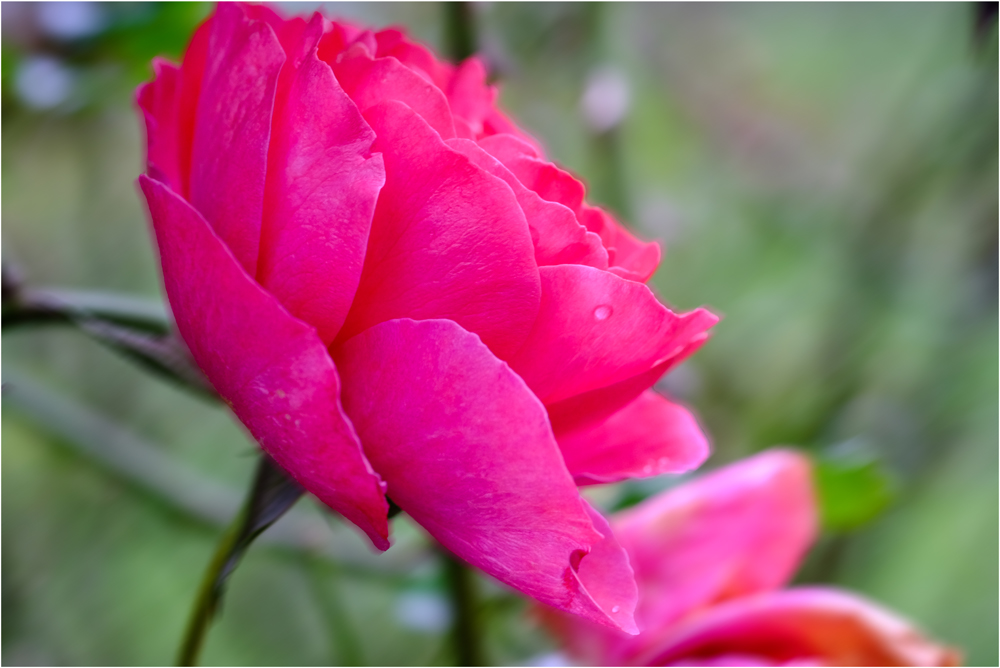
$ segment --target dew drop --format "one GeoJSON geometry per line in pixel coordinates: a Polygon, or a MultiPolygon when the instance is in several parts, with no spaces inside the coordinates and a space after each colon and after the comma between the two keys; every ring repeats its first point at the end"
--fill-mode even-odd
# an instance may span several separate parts
{"type": "Polygon", "coordinates": [[[620,610],[620,606],[616,605],[614,606],[613,606],[611,611],[612,613],[616,613],[620,610]]]}
{"type": "Polygon", "coordinates": [[[595,319],[599,321],[603,321],[610,317],[613,311],[612,307],[608,305],[601,305],[596,307],[593,313],[595,319]]]}

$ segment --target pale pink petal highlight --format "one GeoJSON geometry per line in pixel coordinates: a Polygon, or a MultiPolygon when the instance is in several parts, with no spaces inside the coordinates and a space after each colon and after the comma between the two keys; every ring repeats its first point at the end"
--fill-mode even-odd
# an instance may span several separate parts
{"type": "Polygon", "coordinates": [[[641,629],[656,632],[667,628],[683,617],[726,600],[779,588],[789,580],[817,534],[817,514],[810,461],[804,456],[789,450],[771,450],[729,466],[650,499],[614,517],[614,532],[630,555],[642,594],[636,617],[641,629]]]}
{"type": "Polygon", "coordinates": [[[672,635],[638,661],[643,665],[723,665],[718,660],[734,655],[759,657],[766,662],[758,665],[886,666],[955,666],[961,658],[957,651],[929,640],[908,621],[874,603],[856,595],[830,588],[806,587],[761,594],[722,604],[678,627],[672,635]]]}

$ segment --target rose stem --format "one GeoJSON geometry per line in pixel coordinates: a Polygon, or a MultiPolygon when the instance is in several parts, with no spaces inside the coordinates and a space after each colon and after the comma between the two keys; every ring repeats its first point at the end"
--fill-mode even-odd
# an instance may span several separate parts
{"type": "Polygon", "coordinates": [[[456,653],[457,666],[485,666],[482,652],[474,575],[465,563],[450,554],[445,554],[446,576],[453,609],[454,619],[452,632],[456,653]]]}
{"type": "Polygon", "coordinates": [[[304,492],[269,456],[261,454],[250,491],[241,509],[225,532],[203,577],[179,653],[177,663],[182,666],[192,666],[196,664],[205,636],[220,603],[226,581],[253,540],[291,508],[304,492]]]}

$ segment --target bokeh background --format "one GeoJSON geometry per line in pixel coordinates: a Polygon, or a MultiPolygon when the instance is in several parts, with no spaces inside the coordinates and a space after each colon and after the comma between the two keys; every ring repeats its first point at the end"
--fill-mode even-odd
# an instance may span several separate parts
{"type": "MultiPolygon", "coordinates": [[[[616,210],[639,234],[664,240],[666,257],[653,282],[664,300],[682,310],[706,304],[724,316],[709,344],[660,385],[695,408],[715,443],[708,469],[778,443],[802,448],[816,457],[825,531],[797,580],[831,583],[861,591],[910,617],[936,637],[963,649],[970,664],[998,664],[998,147],[997,31],[984,8],[966,4],[494,4],[469,7],[476,43],[501,86],[503,103],[558,162],[588,180],[592,200],[616,210]]],[[[202,570],[254,467],[254,447],[226,411],[143,372],[77,331],[56,327],[5,329],[2,437],[2,660],[4,664],[161,664],[171,661],[202,570]]],[[[132,89],[149,76],[152,55],[179,56],[193,28],[211,9],[205,4],[4,3],[2,7],[2,248],[5,268],[16,267],[25,285],[120,292],[160,305],[158,273],[135,180],[143,163],[142,131],[132,105],[132,89]]],[[[394,521],[400,544],[381,558],[369,554],[360,538],[306,500],[257,544],[233,578],[220,622],[212,630],[202,659],[212,664],[448,664],[454,660],[441,562],[403,516],[394,521]]],[[[488,659],[499,665],[563,661],[518,596],[480,577],[481,615],[488,659]]],[[[440,51],[454,51],[456,8],[437,4],[329,4],[327,12],[374,26],[401,25],[440,51]]],[[[678,482],[662,478],[595,490],[593,499],[610,511],[678,482]]],[[[297,3],[278,9],[286,14],[311,11],[316,5],[297,3]]]]}

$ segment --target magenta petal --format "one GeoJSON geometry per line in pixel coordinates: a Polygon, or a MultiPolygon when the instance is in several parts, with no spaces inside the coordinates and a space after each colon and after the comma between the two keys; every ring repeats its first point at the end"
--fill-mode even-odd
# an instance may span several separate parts
{"type": "Polygon", "coordinates": [[[535,250],[535,259],[539,266],[562,264],[583,264],[603,269],[608,267],[608,256],[599,237],[578,223],[574,214],[563,205],[542,199],[538,194],[524,187],[517,178],[496,159],[474,142],[464,139],[454,139],[447,142],[450,147],[466,156],[475,164],[487,172],[502,179],[514,192],[527,220],[535,250]]]}
{"type": "Polygon", "coordinates": [[[492,110],[497,93],[496,88],[486,84],[487,71],[479,57],[473,56],[462,62],[455,71],[447,89],[449,105],[453,114],[468,123],[473,136],[477,136],[483,132],[483,123],[492,110]]]}
{"type": "Polygon", "coordinates": [[[581,561],[577,575],[589,596],[614,620],[620,629],[632,635],[639,633],[633,618],[639,595],[633,571],[630,565],[627,553],[615,539],[609,522],[588,503],[584,502],[587,510],[596,530],[603,535],[604,539],[593,547],[590,553],[581,561]]]}
{"type": "Polygon", "coordinates": [[[642,595],[636,617],[642,630],[666,629],[687,614],[723,600],[775,589],[786,583],[817,534],[817,520],[810,463],[804,456],[788,450],[772,450],[736,463],[650,499],[614,517],[615,535],[629,553],[642,595]]]}
{"type": "Polygon", "coordinates": [[[611,271],[627,279],[645,283],[657,269],[661,258],[661,251],[658,243],[641,241],[613,219],[607,212],[595,207],[584,207],[579,215],[579,220],[589,230],[599,235],[611,258],[611,271]]]}
{"type": "Polygon", "coordinates": [[[448,82],[452,76],[454,68],[451,64],[444,61],[440,61],[423,45],[410,41],[402,30],[394,28],[387,28],[374,34],[374,39],[377,45],[375,55],[380,58],[393,57],[410,69],[425,77],[441,90],[446,90],[448,82]]]}
{"type": "Polygon", "coordinates": [[[152,64],[155,76],[153,81],[142,85],[138,90],[137,102],[144,115],[147,143],[147,171],[156,178],[164,182],[177,192],[181,189],[178,142],[178,97],[181,73],[180,68],[160,58],[155,58],[152,64]]]}
{"type": "Polygon", "coordinates": [[[387,181],[379,196],[360,285],[351,311],[338,340],[342,341],[381,321],[407,317],[417,319],[450,318],[478,336],[502,359],[522,345],[539,309],[540,285],[529,230],[523,214],[510,188],[501,180],[484,172],[463,156],[449,148],[418,114],[398,102],[383,102],[364,114],[378,136],[374,149],[383,151],[387,181]]]}
{"type": "Polygon", "coordinates": [[[596,531],[558,451],[542,405],[518,377],[476,337],[449,320],[393,320],[376,325],[344,343],[336,353],[344,384],[344,405],[358,431],[370,460],[388,484],[388,495],[447,549],[500,580],[549,605],[616,628],[631,629],[632,586],[621,588],[632,579],[619,547],[602,543],[608,535],[596,531]],[[584,567],[592,553],[600,563],[584,567]]]}
{"type": "Polygon", "coordinates": [[[598,425],[558,434],[558,441],[568,468],[578,485],[616,482],[629,478],[639,478],[668,473],[683,473],[699,467],[709,454],[709,444],[693,415],[685,408],[669,401],[652,390],[648,390],[631,403],[598,425]]]}
{"type": "Polygon", "coordinates": [[[679,627],[657,647],[639,659],[641,665],[745,665],[719,661],[734,656],[754,657],[763,665],[894,666],[957,666],[961,658],[958,651],[929,640],[908,621],[872,602],[851,593],[823,587],[804,587],[743,598],[716,606],[679,627]]]}
{"type": "Polygon", "coordinates": [[[340,383],[335,365],[312,327],[293,317],[240,268],[239,264],[203,219],[188,203],[157,181],[141,176],[139,180],[148,204],[156,234],[167,294],[180,332],[202,370],[267,453],[309,491],[364,530],[379,549],[388,548],[387,506],[379,479],[366,460],[354,429],[340,407],[340,383]]]}
{"type": "Polygon", "coordinates": [[[393,100],[403,103],[415,111],[445,140],[456,136],[451,111],[444,93],[431,82],[391,57],[373,59],[366,49],[360,45],[347,50],[331,64],[338,80],[348,94],[362,112],[382,101],[393,100]]]}
{"type": "Polygon", "coordinates": [[[352,101],[339,86],[329,66],[317,59],[313,50],[297,67],[291,62],[285,66],[278,91],[271,142],[262,234],[257,279],[295,316],[314,326],[325,344],[333,340],[345,320],[360,279],[375,203],[385,178],[381,155],[372,155],[370,149],[375,136],[352,101]]]}
{"type": "Polygon", "coordinates": [[[252,21],[245,16],[242,8],[235,4],[221,3],[214,15],[206,65],[197,112],[191,162],[190,201],[234,253],[243,268],[252,276],[256,270],[262,215],[271,115],[277,78],[286,56],[270,25],[262,21],[252,21]]]}
{"type": "MultiPolygon", "coordinates": [[[[707,330],[718,319],[702,309],[678,316],[658,302],[652,292],[645,286],[590,267],[575,265],[541,267],[543,295],[538,317],[524,346],[511,360],[511,365],[546,405],[552,405],[572,397],[617,384],[676,361],[694,342],[704,340],[707,330]]],[[[625,396],[614,410],[624,405],[654,382],[655,377],[634,390],[632,396],[625,396]]]]}

